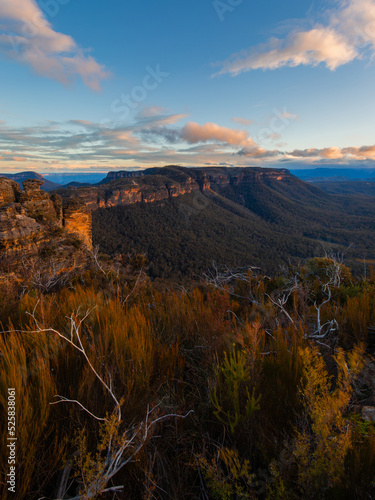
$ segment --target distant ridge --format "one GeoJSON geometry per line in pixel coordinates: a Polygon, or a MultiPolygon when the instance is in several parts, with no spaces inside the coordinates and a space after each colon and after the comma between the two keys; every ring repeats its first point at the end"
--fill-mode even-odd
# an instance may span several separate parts
{"type": "Polygon", "coordinates": [[[114,180],[125,178],[130,178],[143,176],[147,170],[139,171],[113,171],[109,172],[105,178],[97,184],[99,185],[106,184],[114,180]]]}
{"type": "Polygon", "coordinates": [[[41,189],[45,191],[51,191],[59,188],[61,185],[54,182],[48,180],[40,174],[36,172],[32,171],[27,171],[25,172],[21,172],[14,174],[1,174],[0,172],[0,177],[4,177],[13,180],[18,183],[21,184],[26,180],[30,179],[34,179],[43,180],[44,183],[41,189]]]}
{"type": "Polygon", "coordinates": [[[308,182],[323,182],[330,181],[334,182],[349,181],[375,181],[375,168],[332,168],[320,167],[313,169],[291,169],[290,172],[301,179],[308,182]]]}

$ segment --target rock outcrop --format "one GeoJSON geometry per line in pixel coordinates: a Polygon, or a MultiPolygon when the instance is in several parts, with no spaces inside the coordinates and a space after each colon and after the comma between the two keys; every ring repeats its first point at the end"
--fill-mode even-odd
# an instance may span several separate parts
{"type": "Polygon", "coordinates": [[[92,219],[91,212],[83,202],[79,200],[71,201],[66,204],[63,209],[63,226],[68,233],[76,235],[87,247],[92,248],[92,219]]]}
{"type": "Polygon", "coordinates": [[[40,242],[40,237],[44,232],[44,227],[33,218],[28,216],[25,208],[19,203],[11,203],[13,204],[0,208],[0,254],[16,253],[20,251],[24,251],[24,255],[29,254],[33,247],[37,245],[38,239],[40,242]]]}
{"type": "Polygon", "coordinates": [[[42,222],[52,222],[62,227],[62,214],[61,210],[56,210],[55,205],[56,202],[57,206],[61,204],[61,198],[54,196],[55,204],[51,197],[46,192],[41,190],[44,181],[36,179],[30,179],[23,182],[23,186],[24,190],[19,194],[19,203],[23,206],[30,217],[42,222]]]}
{"type": "Polygon", "coordinates": [[[65,201],[57,194],[50,195],[40,189],[44,181],[37,179],[30,179],[23,182],[23,191],[16,182],[5,178],[0,178],[0,258],[2,262],[15,262],[41,254],[47,255],[58,252],[60,246],[65,245],[67,238],[82,243],[90,249],[92,245],[91,226],[91,213],[84,203],[71,200],[65,201]]]}
{"type": "Polygon", "coordinates": [[[364,406],[362,409],[362,419],[369,422],[375,422],[375,406],[364,406]]]}
{"type": "Polygon", "coordinates": [[[5,178],[0,178],[0,207],[14,203],[18,201],[21,191],[19,185],[15,181],[5,178]]]}

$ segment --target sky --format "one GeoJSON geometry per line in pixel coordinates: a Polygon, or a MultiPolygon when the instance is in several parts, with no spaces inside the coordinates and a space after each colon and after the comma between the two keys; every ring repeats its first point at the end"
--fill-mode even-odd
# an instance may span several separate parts
{"type": "Polygon", "coordinates": [[[170,164],[189,166],[217,165],[310,168],[335,165],[353,167],[375,166],[375,63],[375,0],[318,1],[242,0],[111,0],[0,0],[0,173],[34,170],[42,173],[67,172],[107,172],[113,169],[140,168],[170,164]]]}

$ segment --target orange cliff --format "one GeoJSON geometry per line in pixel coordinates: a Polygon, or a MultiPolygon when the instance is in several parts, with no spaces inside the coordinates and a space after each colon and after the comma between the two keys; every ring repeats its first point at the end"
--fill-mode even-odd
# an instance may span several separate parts
{"type": "Polygon", "coordinates": [[[135,179],[126,177],[126,178],[117,177],[106,184],[92,187],[82,187],[66,189],[61,189],[57,191],[62,196],[64,200],[79,200],[86,205],[88,209],[93,210],[118,206],[124,206],[136,203],[152,203],[166,200],[194,192],[200,190],[200,185],[194,177],[188,176],[182,180],[178,181],[170,178],[158,175],[140,176],[135,179]]]}
{"type": "Polygon", "coordinates": [[[22,191],[17,182],[4,178],[0,178],[0,257],[2,261],[22,259],[37,255],[43,252],[49,255],[68,236],[79,241],[89,248],[92,248],[91,223],[91,213],[83,203],[74,204],[63,202],[62,198],[56,194],[50,195],[41,190],[43,180],[31,179],[24,181],[22,191]]]}
{"type": "Polygon", "coordinates": [[[204,192],[219,193],[228,188],[241,186],[246,189],[247,185],[259,182],[263,183],[274,182],[288,182],[292,176],[286,169],[269,169],[254,167],[229,168],[225,167],[202,167],[188,168],[176,166],[168,166],[160,168],[150,168],[143,171],[133,172],[122,171],[110,172],[102,182],[94,186],[64,188],[56,191],[66,200],[78,199],[91,210],[131,205],[135,203],[150,203],[163,201],[199,191],[204,192]]]}

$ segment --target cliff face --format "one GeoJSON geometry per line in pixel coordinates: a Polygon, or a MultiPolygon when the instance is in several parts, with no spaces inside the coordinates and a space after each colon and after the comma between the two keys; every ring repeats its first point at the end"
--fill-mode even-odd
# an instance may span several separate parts
{"type": "Polygon", "coordinates": [[[15,261],[37,255],[44,252],[44,254],[58,253],[60,247],[65,241],[67,237],[74,238],[83,243],[88,247],[92,247],[91,236],[91,213],[83,203],[62,202],[62,198],[56,194],[50,196],[40,189],[44,182],[35,178],[24,181],[22,191],[16,182],[8,179],[0,178],[0,259],[4,262],[8,260],[15,261]]]}
{"type": "Polygon", "coordinates": [[[293,177],[287,170],[252,168],[228,168],[224,167],[192,168],[187,168],[175,166],[160,168],[151,168],[143,171],[133,172],[122,171],[109,173],[106,178],[96,186],[65,189],[56,191],[66,199],[78,198],[91,210],[130,205],[136,203],[150,203],[166,200],[197,191],[224,193],[227,188],[236,189],[244,189],[251,184],[260,182],[265,184],[275,182],[284,182],[293,177]]]}
{"type": "Polygon", "coordinates": [[[275,181],[282,182],[290,181],[293,177],[288,170],[284,169],[256,168],[252,167],[248,168],[233,168],[214,167],[205,169],[199,168],[195,169],[203,183],[203,189],[220,190],[228,186],[238,187],[248,184],[253,184],[258,182],[267,183],[275,181]]]}
{"type": "Polygon", "coordinates": [[[160,174],[163,169],[148,169],[156,172],[153,175],[148,173],[143,175],[137,175],[136,178],[129,177],[127,172],[119,172],[111,175],[112,180],[108,182],[109,174],[105,183],[94,187],[84,187],[61,190],[56,191],[65,199],[69,199],[78,198],[91,210],[138,203],[150,203],[167,200],[173,198],[196,191],[200,191],[200,185],[195,175],[190,175],[180,171],[166,172],[164,176],[160,174]]]}
{"type": "Polygon", "coordinates": [[[63,225],[66,231],[70,234],[72,234],[79,238],[88,248],[92,248],[92,220],[91,211],[81,202],[71,203],[66,204],[63,209],[63,225]]]}

